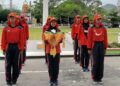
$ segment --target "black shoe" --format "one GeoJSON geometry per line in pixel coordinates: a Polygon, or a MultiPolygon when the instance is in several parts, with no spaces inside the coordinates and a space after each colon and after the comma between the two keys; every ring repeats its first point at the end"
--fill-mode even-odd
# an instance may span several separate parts
{"type": "Polygon", "coordinates": [[[21,75],[21,69],[19,72],[19,75],[21,75]]]}
{"type": "Polygon", "coordinates": [[[50,81],[50,86],[54,86],[54,82],[52,81],[50,81]]]}
{"type": "Polygon", "coordinates": [[[12,83],[11,82],[7,82],[7,86],[12,86],[12,83]]]}
{"type": "Polygon", "coordinates": [[[75,61],[75,64],[79,64],[79,62],[77,61],[75,61]]]}
{"type": "Polygon", "coordinates": [[[17,83],[16,82],[16,81],[12,81],[12,85],[17,83]]]}
{"type": "Polygon", "coordinates": [[[84,68],[81,69],[83,70],[81,71],[86,72],[86,69],[84,68]]]}
{"type": "Polygon", "coordinates": [[[85,68],[85,72],[88,72],[91,71],[87,68],[85,68]]]}
{"type": "Polygon", "coordinates": [[[55,86],[58,86],[58,80],[57,80],[54,82],[55,86]]]}

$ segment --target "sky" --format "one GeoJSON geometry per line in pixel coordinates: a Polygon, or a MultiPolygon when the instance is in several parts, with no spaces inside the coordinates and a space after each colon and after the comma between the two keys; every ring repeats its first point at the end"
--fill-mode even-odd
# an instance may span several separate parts
{"type": "Polygon", "coordinates": [[[117,5],[117,1],[119,0],[101,0],[103,4],[104,5],[109,3],[112,4],[117,5]]]}
{"type": "MultiPolygon", "coordinates": [[[[22,7],[22,5],[21,4],[25,1],[23,0],[13,0],[13,3],[14,7],[18,8],[19,9],[23,8],[22,7]]],[[[117,5],[117,1],[119,0],[101,0],[103,4],[104,5],[109,3],[112,4],[117,5]]],[[[1,3],[5,5],[7,7],[9,7],[8,3],[9,5],[9,0],[0,0],[1,1],[3,1],[1,3]]],[[[36,0],[27,0],[28,2],[31,1],[32,1],[32,2],[36,0]]]]}

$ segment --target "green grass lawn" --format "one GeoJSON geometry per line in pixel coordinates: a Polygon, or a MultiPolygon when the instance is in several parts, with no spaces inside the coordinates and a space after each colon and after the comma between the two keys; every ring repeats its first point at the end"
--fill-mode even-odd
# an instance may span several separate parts
{"type": "Polygon", "coordinates": [[[120,50],[107,50],[106,56],[107,55],[120,55],[120,50]]]}
{"type": "Polygon", "coordinates": [[[116,28],[112,29],[108,29],[108,39],[109,43],[116,42],[118,41],[118,34],[120,33],[120,29],[116,28]]]}
{"type": "Polygon", "coordinates": [[[30,35],[30,40],[40,40],[41,38],[42,29],[35,29],[31,28],[29,34],[30,32],[29,37],[30,35]]]}

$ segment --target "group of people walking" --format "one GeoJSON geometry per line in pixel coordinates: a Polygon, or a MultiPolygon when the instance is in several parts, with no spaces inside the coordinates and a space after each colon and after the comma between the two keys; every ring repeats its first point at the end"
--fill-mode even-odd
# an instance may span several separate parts
{"type": "MultiPolygon", "coordinates": [[[[74,57],[75,63],[79,63],[82,68],[83,72],[89,72],[91,67],[92,79],[96,83],[102,83],[103,74],[104,66],[104,56],[108,45],[107,36],[107,31],[103,25],[102,22],[102,17],[98,14],[94,16],[93,23],[92,27],[90,27],[90,23],[89,18],[87,15],[83,16],[83,18],[78,15],[76,15],[74,19],[74,23],[72,24],[71,37],[73,41],[74,51],[74,57]],[[91,66],[90,68],[89,65],[91,62],[91,66]]],[[[22,16],[15,15],[17,14],[13,12],[8,15],[8,17],[7,24],[2,33],[1,47],[5,56],[5,69],[6,81],[8,86],[16,86],[17,80],[21,72],[22,66],[24,65],[26,56],[26,47],[27,41],[29,38],[29,30],[28,25],[24,16],[20,15],[22,16]]],[[[53,48],[49,42],[48,40],[45,40],[44,35],[45,31],[50,32],[55,34],[55,32],[61,32],[58,25],[56,18],[49,16],[47,19],[46,23],[43,27],[42,34],[42,40],[44,41],[45,49],[45,63],[47,64],[49,77],[50,79],[50,86],[57,86],[58,84],[59,69],[60,59],[61,48],[60,45],[63,41],[63,39],[59,40],[59,42],[54,46],[57,54],[53,55],[50,53],[52,48],[53,48]]]]}

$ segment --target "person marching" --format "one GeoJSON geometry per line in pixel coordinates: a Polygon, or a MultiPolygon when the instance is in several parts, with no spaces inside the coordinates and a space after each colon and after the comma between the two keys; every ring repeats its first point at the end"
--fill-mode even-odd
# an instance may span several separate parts
{"type": "Polygon", "coordinates": [[[9,25],[3,29],[2,33],[1,46],[2,51],[3,49],[3,53],[5,56],[5,64],[6,74],[5,72],[6,77],[6,81],[8,86],[16,86],[17,80],[19,76],[19,55],[23,52],[24,48],[24,36],[22,34],[23,31],[22,28],[19,28],[18,23],[16,20],[16,14],[14,13],[10,13],[9,15],[9,19],[7,23],[9,25]]]}
{"type": "MultiPolygon", "coordinates": [[[[58,42],[57,43],[54,47],[54,48],[53,47],[50,42],[46,41],[46,53],[48,57],[47,56],[48,60],[48,69],[50,80],[50,86],[54,86],[53,85],[57,86],[58,84],[58,80],[59,70],[60,56],[61,51],[60,46],[61,41],[62,43],[62,39],[58,42]],[[51,49],[53,49],[56,48],[55,49],[56,54],[54,55],[51,54],[51,49]]],[[[57,23],[57,20],[54,18],[52,18],[50,24],[50,26],[47,31],[48,32],[55,34],[56,33],[61,31],[57,28],[59,27],[56,27],[57,23]]],[[[55,39],[50,39],[53,40],[55,39]]]]}
{"type": "MultiPolygon", "coordinates": [[[[44,39],[43,35],[44,37],[43,33],[44,34],[47,29],[48,31],[48,29],[50,26],[50,22],[52,17],[50,15],[47,19],[47,21],[45,25],[43,26],[42,33],[42,38],[43,42],[44,40],[43,37],[44,39]]],[[[45,50],[45,63],[47,64],[48,63],[46,51],[46,45],[44,41],[45,50]]]]}
{"type": "Polygon", "coordinates": [[[26,51],[27,45],[27,41],[29,38],[29,27],[25,18],[26,17],[22,15],[21,17],[20,15],[20,24],[24,29],[25,34],[24,32],[25,42],[25,46],[24,44],[25,47],[23,53],[23,59],[22,63],[24,66],[26,59],[26,51]]]}
{"type": "Polygon", "coordinates": [[[76,15],[74,19],[74,24],[73,22],[72,28],[71,35],[73,42],[74,46],[73,44],[74,48],[74,57],[75,63],[79,63],[80,61],[80,48],[78,42],[78,33],[81,26],[80,20],[80,16],[78,15],[76,15]]]}
{"type": "Polygon", "coordinates": [[[88,65],[89,67],[89,56],[87,47],[87,43],[88,35],[87,37],[88,33],[89,24],[89,20],[88,16],[84,15],[86,16],[83,16],[82,24],[84,33],[83,35],[83,39],[79,41],[81,41],[81,61],[80,59],[81,62],[80,63],[82,67],[83,71],[84,72],[88,72],[89,70],[88,65]]]}
{"type": "MultiPolygon", "coordinates": [[[[22,67],[23,65],[22,66],[23,62],[23,53],[21,53],[19,57],[19,74],[21,74],[22,67]]],[[[18,15],[16,15],[16,22],[19,22],[17,23],[20,28],[22,28],[24,33],[21,34],[24,35],[24,42],[25,42],[25,31],[23,27],[20,23],[20,16],[18,15]]],[[[24,48],[25,48],[25,47],[24,46],[24,48]]],[[[24,43],[24,44],[25,44],[25,43],[24,43]]]]}
{"type": "MultiPolygon", "coordinates": [[[[25,21],[27,20],[22,21],[24,20],[21,20],[21,16],[17,15],[16,18],[17,20],[16,21],[18,22],[18,26],[23,29],[23,31],[22,35],[24,35],[24,40],[25,44],[24,42],[25,46],[24,44],[24,50],[19,59],[19,70],[20,72],[19,73],[21,74],[22,67],[24,66],[24,63],[26,59],[26,42],[28,37],[29,39],[29,32],[27,27],[29,27],[23,23],[27,22],[25,21]],[[27,34],[27,35],[26,36],[26,34],[27,34]]],[[[23,15],[23,17],[24,17],[24,16],[23,15]]]]}
{"type": "Polygon", "coordinates": [[[88,51],[91,56],[92,53],[92,78],[94,82],[94,84],[103,84],[102,80],[104,72],[104,56],[106,52],[107,47],[108,47],[107,32],[106,28],[104,27],[102,23],[102,19],[100,15],[95,15],[94,18],[94,22],[93,27],[88,30],[88,49],[89,49],[88,51]]]}

